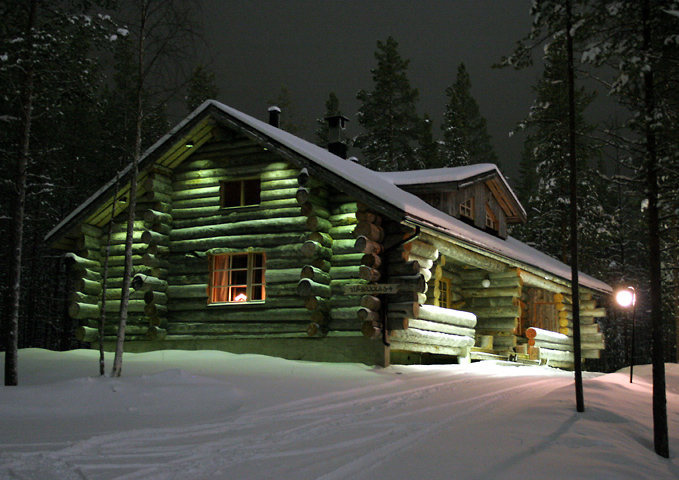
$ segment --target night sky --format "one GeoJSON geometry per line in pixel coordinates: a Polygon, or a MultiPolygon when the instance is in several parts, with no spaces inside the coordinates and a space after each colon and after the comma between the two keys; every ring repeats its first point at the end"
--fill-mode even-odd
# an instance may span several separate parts
{"type": "Polygon", "coordinates": [[[267,101],[276,99],[283,84],[291,91],[297,122],[303,122],[307,127],[303,136],[312,142],[316,119],[323,115],[325,102],[330,92],[337,93],[343,113],[351,119],[349,133],[354,134],[360,130],[355,115],[359,105],[355,95],[360,89],[373,90],[370,70],[376,66],[375,53],[377,40],[384,41],[390,35],[398,41],[400,56],[410,60],[408,75],[412,86],[420,90],[419,114],[428,113],[433,119],[435,136],[441,137],[440,123],[446,101],[445,90],[455,79],[458,63],[464,62],[471,77],[472,91],[488,124],[498,156],[506,174],[515,176],[522,146],[522,136],[509,137],[509,133],[526,114],[532,102],[531,86],[539,72],[537,68],[517,72],[511,69],[491,69],[492,64],[511,53],[517,41],[529,31],[531,19],[528,14],[531,0],[428,0],[406,1],[370,0],[250,0],[206,2],[204,23],[220,94],[217,100],[262,120],[267,118],[267,101]]]}

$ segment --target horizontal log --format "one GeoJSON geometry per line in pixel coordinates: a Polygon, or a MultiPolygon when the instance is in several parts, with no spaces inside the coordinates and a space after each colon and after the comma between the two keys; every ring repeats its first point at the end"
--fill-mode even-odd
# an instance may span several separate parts
{"type": "MultiPolygon", "coordinates": [[[[300,278],[308,278],[318,283],[329,285],[331,280],[331,275],[317,268],[310,265],[305,265],[302,269],[300,274],[300,278]]],[[[267,279],[268,277],[268,271],[267,273],[267,279]]]]}
{"type": "Polygon", "coordinates": [[[365,321],[378,322],[380,321],[381,317],[379,312],[364,307],[360,307],[357,312],[357,317],[360,321],[365,322],[365,321]]]}
{"type": "Polygon", "coordinates": [[[84,278],[80,278],[74,282],[74,290],[90,295],[99,295],[102,290],[102,285],[97,281],[89,280],[84,278]]]}
{"type": "Polygon", "coordinates": [[[307,230],[314,232],[318,231],[321,232],[328,232],[332,226],[329,220],[326,219],[319,216],[309,216],[306,220],[305,225],[307,230]]]}
{"type": "Polygon", "coordinates": [[[361,298],[360,305],[371,310],[378,311],[380,310],[382,303],[380,298],[370,295],[366,295],[361,298]]]}
{"type": "Polygon", "coordinates": [[[315,323],[321,325],[328,325],[333,321],[328,310],[316,310],[310,313],[311,323],[315,323]]]}
{"type": "Polygon", "coordinates": [[[234,235],[279,232],[301,232],[305,229],[307,218],[302,216],[292,217],[279,217],[275,216],[274,210],[269,213],[274,218],[253,219],[234,222],[173,229],[169,237],[174,241],[183,240],[194,240],[234,235]]]}
{"type": "Polygon", "coordinates": [[[332,250],[328,248],[324,247],[320,244],[316,242],[312,241],[306,241],[301,248],[301,252],[304,257],[308,258],[328,260],[332,257],[332,250]]]}
{"type": "Polygon", "coordinates": [[[387,318],[387,330],[390,332],[400,330],[405,330],[409,328],[410,324],[410,319],[405,317],[401,318],[387,318]]]}
{"type": "Polygon", "coordinates": [[[64,255],[65,261],[69,268],[73,270],[80,270],[89,269],[97,271],[101,268],[101,262],[90,259],[85,258],[70,252],[64,255]]]}
{"type": "Polygon", "coordinates": [[[395,318],[399,317],[404,318],[415,318],[419,317],[420,311],[420,304],[415,302],[391,302],[387,304],[387,308],[388,316],[395,318]]]}
{"type": "Polygon", "coordinates": [[[150,317],[157,316],[162,316],[167,314],[168,310],[167,306],[153,303],[146,304],[144,308],[144,314],[150,317]]]}
{"type": "Polygon", "coordinates": [[[78,341],[82,342],[89,343],[95,342],[99,340],[99,330],[94,328],[86,327],[88,326],[77,326],[75,329],[75,337],[78,341]]]}
{"type": "Polygon", "coordinates": [[[521,308],[517,305],[513,305],[511,306],[504,306],[482,307],[474,307],[470,306],[469,310],[477,316],[477,318],[487,318],[510,317],[521,317],[521,308]]]}
{"type": "Polygon", "coordinates": [[[94,319],[99,318],[100,314],[100,309],[99,305],[95,304],[89,304],[83,303],[73,302],[69,305],[68,312],[70,318],[77,319],[94,319]]]}
{"type": "Polygon", "coordinates": [[[390,332],[389,341],[398,341],[410,343],[447,346],[452,347],[471,347],[474,343],[474,339],[470,337],[447,334],[439,332],[434,332],[412,328],[405,330],[397,330],[390,332]]]}
{"type": "Polygon", "coordinates": [[[356,255],[355,244],[355,240],[351,239],[340,239],[336,238],[332,246],[333,255],[337,255],[350,254],[356,255]]]}
{"type": "Polygon", "coordinates": [[[428,243],[423,242],[418,240],[414,240],[404,245],[403,249],[411,254],[426,258],[432,260],[438,259],[439,255],[439,250],[434,246],[428,243]]]}
{"type": "Polygon", "coordinates": [[[362,236],[367,238],[372,241],[377,243],[381,243],[384,239],[385,234],[383,229],[379,226],[374,224],[363,221],[359,221],[354,228],[353,233],[354,239],[362,236]]]}
{"type": "Polygon", "coordinates": [[[169,285],[166,290],[166,294],[170,299],[181,298],[207,298],[207,284],[196,284],[192,285],[169,285]]]}
{"type": "Polygon", "coordinates": [[[475,330],[472,328],[463,327],[424,320],[417,318],[411,318],[409,324],[410,327],[422,330],[437,332],[462,336],[466,336],[470,338],[475,338],[475,330]]]}
{"type": "Polygon", "coordinates": [[[161,268],[166,269],[170,268],[170,263],[168,260],[152,254],[147,253],[142,256],[143,265],[148,267],[155,268],[161,268]]]}
{"type": "Polygon", "coordinates": [[[525,286],[530,287],[535,287],[552,292],[559,293],[566,293],[570,291],[570,287],[533,274],[520,269],[519,274],[525,286]]]}
{"type": "Polygon", "coordinates": [[[534,339],[537,341],[543,341],[571,345],[573,344],[573,339],[565,335],[559,333],[546,330],[535,327],[531,327],[526,330],[526,337],[530,339],[534,339]]]}
{"type": "Polygon", "coordinates": [[[311,232],[307,239],[318,243],[322,246],[327,248],[331,248],[333,244],[334,240],[330,234],[323,232],[311,232]]]}
{"type": "Polygon", "coordinates": [[[324,326],[314,322],[312,322],[307,325],[306,330],[307,335],[311,337],[322,337],[326,336],[329,330],[327,326],[324,326]]]}
{"type": "Polygon", "coordinates": [[[421,274],[405,276],[390,276],[387,283],[399,285],[399,292],[403,292],[407,291],[419,293],[426,293],[427,288],[427,284],[424,278],[421,274]]]}
{"type": "Polygon", "coordinates": [[[331,297],[331,291],[330,286],[319,283],[307,278],[304,278],[299,281],[297,285],[297,294],[302,297],[316,296],[325,297],[331,297]]]}
{"type": "Polygon", "coordinates": [[[391,351],[395,351],[399,350],[408,352],[429,353],[441,355],[456,356],[459,358],[469,357],[471,347],[455,347],[439,345],[425,344],[420,344],[390,340],[391,346],[391,351]]]}
{"type": "Polygon", "coordinates": [[[144,221],[151,223],[157,223],[172,224],[173,218],[171,214],[160,212],[155,210],[149,209],[144,214],[144,221]]]}
{"type": "Polygon", "coordinates": [[[354,244],[355,250],[364,254],[373,253],[377,254],[381,253],[383,248],[381,244],[375,242],[363,236],[357,238],[354,244]]]}
{"type": "MultiPolygon", "coordinates": [[[[377,269],[381,267],[382,260],[380,256],[374,253],[370,253],[368,254],[364,254],[361,258],[360,264],[377,269]]],[[[418,272],[419,270],[419,264],[418,266],[418,272]]],[[[414,271],[410,273],[415,273],[414,271]]]]}
{"type": "Polygon", "coordinates": [[[168,287],[168,282],[159,278],[142,274],[138,274],[133,277],[131,284],[132,288],[136,290],[151,291],[156,291],[165,292],[168,287]]]}
{"type": "Polygon", "coordinates": [[[462,293],[464,297],[474,298],[477,297],[485,298],[496,297],[514,297],[521,298],[521,288],[506,287],[508,288],[491,288],[471,289],[467,289],[463,288],[462,293]]]}
{"type": "Polygon", "coordinates": [[[368,339],[373,340],[380,338],[382,335],[382,330],[380,326],[375,322],[368,320],[363,323],[361,327],[361,332],[364,337],[368,339]]]}
{"type": "MultiPolygon", "coordinates": [[[[297,328],[298,331],[302,331],[300,325],[308,323],[310,315],[308,310],[304,308],[273,308],[253,309],[245,307],[233,305],[226,305],[224,306],[216,306],[206,307],[202,310],[171,312],[168,316],[169,323],[168,327],[173,334],[175,323],[189,323],[193,322],[208,323],[212,322],[226,326],[232,322],[259,322],[275,324],[283,324],[287,322],[302,322],[297,328]]],[[[248,331],[252,333],[256,333],[254,327],[248,331]]]]}
{"type": "Polygon", "coordinates": [[[172,241],[170,245],[170,251],[174,253],[182,253],[194,251],[202,251],[217,248],[246,248],[251,247],[255,248],[278,247],[282,245],[296,244],[299,239],[299,233],[295,232],[284,232],[286,233],[258,234],[219,236],[190,240],[172,241]]]}
{"type": "Polygon", "coordinates": [[[360,222],[365,222],[373,224],[378,225],[378,226],[382,224],[382,217],[374,212],[368,211],[357,211],[355,217],[360,222]]]}
{"type": "Polygon", "coordinates": [[[304,301],[304,306],[309,310],[322,310],[326,311],[330,310],[331,305],[330,300],[322,297],[316,296],[307,296],[304,301]]]}
{"type": "Polygon", "coordinates": [[[149,325],[152,326],[166,328],[169,322],[168,321],[167,316],[154,315],[149,317],[148,320],[149,325]]]}
{"type": "Polygon", "coordinates": [[[145,339],[151,341],[159,341],[163,340],[167,337],[168,331],[163,328],[156,326],[150,326],[145,333],[145,339]]]}
{"type": "Polygon", "coordinates": [[[358,277],[369,282],[378,282],[381,277],[380,271],[367,266],[361,265],[358,269],[358,277]]]}
{"type": "Polygon", "coordinates": [[[300,268],[289,268],[287,269],[267,269],[265,274],[267,283],[269,284],[284,283],[290,283],[298,281],[300,277],[300,268]]]}
{"type": "MultiPolygon", "coordinates": [[[[455,245],[439,241],[433,240],[434,244],[438,249],[441,255],[444,255],[460,263],[485,270],[489,272],[501,272],[506,270],[506,265],[498,261],[491,258],[455,245]]],[[[429,238],[427,235],[425,238],[429,238]]]]}
{"type": "Polygon", "coordinates": [[[431,321],[470,328],[475,328],[477,321],[476,317],[473,313],[462,311],[443,308],[430,305],[421,305],[418,318],[431,321]]]}
{"type": "Polygon", "coordinates": [[[392,275],[413,275],[419,273],[422,269],[418,261],[407,261],[406,262],[400,263],[391,264],[388,266],[389,274],[392,275]]]}

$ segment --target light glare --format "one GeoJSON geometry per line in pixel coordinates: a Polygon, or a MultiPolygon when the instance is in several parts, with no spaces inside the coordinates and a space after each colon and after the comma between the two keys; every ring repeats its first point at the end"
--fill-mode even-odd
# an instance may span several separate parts
{"type": "Polygon", "coordinates": [[[635,300],[635,296],[633,292],[629,290],[625,289],[618,292],[616,296],[616,301],[621,307],[626,308],[634,304],[635,300]]]}

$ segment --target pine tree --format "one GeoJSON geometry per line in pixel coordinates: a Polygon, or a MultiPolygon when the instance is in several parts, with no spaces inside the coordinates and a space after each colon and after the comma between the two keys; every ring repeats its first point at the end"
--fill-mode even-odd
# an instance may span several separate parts
{"type": "Polygon", "coordinates": [[[447,102],[441,127],[443,131],[443,139],[441,147],[441,166],[457,166],[481,163],[497,163],[497,157],[492,146],[491,138],[487,131],[486,120],[480,113],[479,106],[471,94],[471,80],[464,63],[460,63],[457,72],[456,81],[446,89],[447,102]]]}
{"type": "Polygon", "coordinates": [[[194,70],[189,80],[185,97],[185,104],[190,113],[205,101],[211,99],[216,99],[219,94],[219,89],[215,83],[216,74],[200,63],[194,70]]]}
{"type": "Polygon", "coordinates": [[[423,167],[416,154],[416,144],[421,132],[421,121],[416,112],[416,106],[419,96],[418,90],[411,87],[407,75],[409,60],[403,60],[397,50],[398,44],[391,36],[384,42],[378,41],[375,56],[378,66],[372,70],[374,86],[372,93],[362,89],[357,95],[357,99],[363,103],[358,112],[359,124],[366,130],[356,138],[355,145],[361,148],[364,158],[363,163],[369,168],[380,171],[389,171],[410,170],[423,167]]]}
{"type": "Polygon", "coordinates": [[[416,153],[422,168],[438,168],[442,166],[440,162],[439,148],[440,146],[439,141],[434,138],[433,131],[433,124],[431,119],[426,112],[422,117],[420,133],[418,141],[418,147],[416,153]]]}

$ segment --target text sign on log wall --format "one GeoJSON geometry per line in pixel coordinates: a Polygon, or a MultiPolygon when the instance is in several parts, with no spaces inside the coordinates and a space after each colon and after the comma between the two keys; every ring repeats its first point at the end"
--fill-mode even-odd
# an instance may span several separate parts
{"type": "Polygon", "coordinates": [[[343,293],[346,295],[354,295],[377,294],[394,294],[398,292],[398,285],[394,284],[356,284],[354,285],[347,285],[343,286],[343,293]]]}

